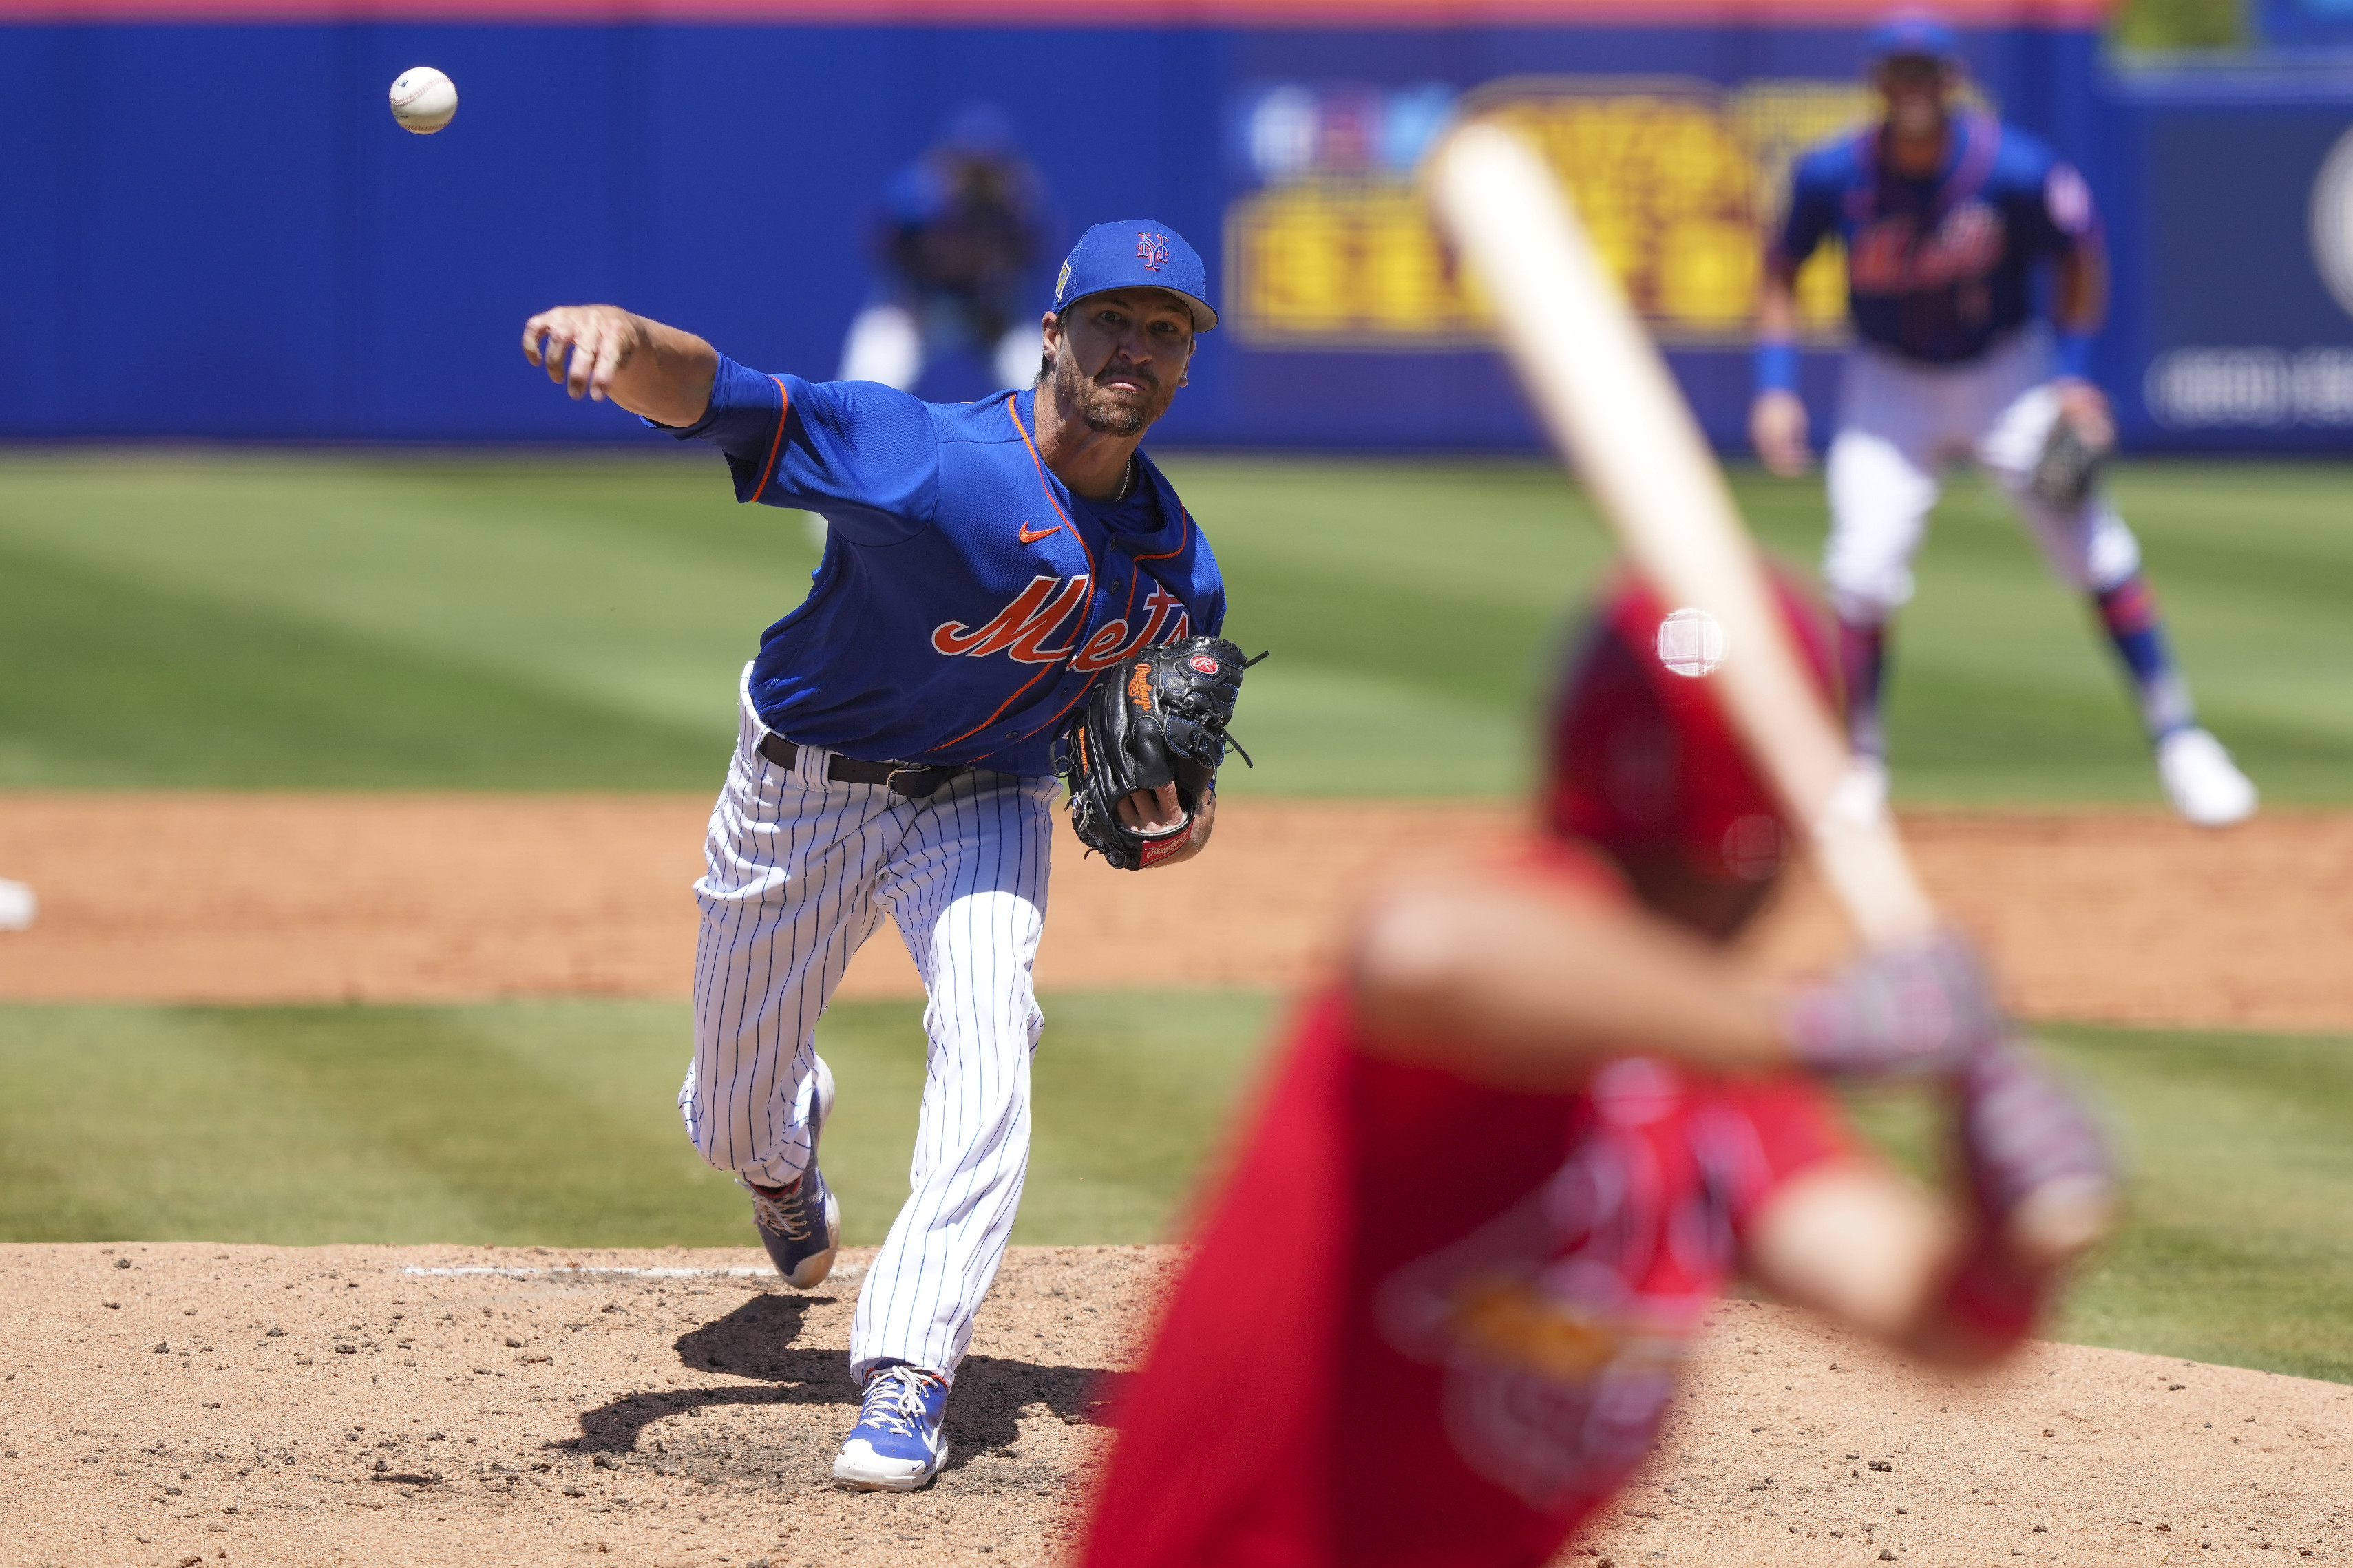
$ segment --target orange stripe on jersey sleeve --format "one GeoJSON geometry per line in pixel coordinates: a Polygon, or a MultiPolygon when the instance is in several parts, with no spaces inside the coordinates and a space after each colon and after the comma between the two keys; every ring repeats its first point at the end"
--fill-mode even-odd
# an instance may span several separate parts
{"type": "Polygon", "coordinates": [[[779,460],[783,437],[789,413],[789,392],[781,377],[772,374],[769,378],[778,388],[780,395],[780,408],[775,435],[758,481],[750,499],[756,501],[771,481],[779,460]]]}

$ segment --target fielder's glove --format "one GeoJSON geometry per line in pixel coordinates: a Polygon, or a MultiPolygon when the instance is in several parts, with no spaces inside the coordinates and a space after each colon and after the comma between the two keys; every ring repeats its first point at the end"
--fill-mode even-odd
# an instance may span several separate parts
{"type": "Polygon", "coordinates": [[[2063,413],[2052,426],[2031,478],[2030,488],[2037,497],[2055,507],[2071,512],[2085,501],[2099,468],[2110,452],[2105,445],[2095,447],[2086,441],[2073,421],[2063,413]]]}
{"type": "Polygon", "coordinates": [[[1056,766],[1066,781],[1072,827],[1080,840],[1120,869],[1144,869],[1178,852],[1187,843],[1198,799],[1214,788],[1215,775],[1228,747],[1241,751],[1227,733],[1245,669],[1266,655],[1245,660],[1237,646],[1217,637],[1195,637],[1143,650],[1108,671],[1089,694],[1057,743],[1056,766]],[[1149,832],[1121,823],[1116,805],[1129,795],[1174,784],[1182,812],[1176,825],[1149,832]]]}
{"type": "Polygon", "coordinates": [[[1783,1025],[1796,1061],[1811,1072],[1846,1079],[1894,1080],[1954,1077],[2001,1037],[2006,1026],[1989,977],[1969,944],[1952,933],[1940,933],[1923,942],[1879,949],[1856,960],[1829,984],[1798,994],[1784,1009],[1783,1025]]]}

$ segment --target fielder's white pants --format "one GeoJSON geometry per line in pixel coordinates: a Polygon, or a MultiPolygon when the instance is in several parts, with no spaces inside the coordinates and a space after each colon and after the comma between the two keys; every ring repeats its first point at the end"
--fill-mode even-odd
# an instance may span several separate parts
{"type": "Polygon", "coordinates": [[[747,666],[736,750],[708,831],[694,991],[696,1051],[679,1099],[689,1136],[710,1164],[767,1186],[791,1184],[809,1160],[815,1026],[854,952],[891,914],[926,986],[927,1073],[911,1173],[911,1192],[861,1289],[850,1341],[854,1379],[881,1359],[900,1359],[952,1377],[1004,1251],[1021,1193],[1030,1135],[1029,1061],[1043,1024],[1031,983],[1046,907],[1054,781],[979,771],[958,775],[925,800],[904,799],[884,786],[828,781],[830,751],[803,745],[792,771],[777,768],[756,750],[766,732],[749,702],[747,666]]]}
{"type": "Polygon", "coordinates": [[[2054,574],[2077,589],[2094,594],[2121,584],[2140,566],[2139,547],[2129,529],[2096,485],[2081,507],[2056,509],[2031,492],[2030,479],[2060,408],[2049,381],[2048,344],[2042,337],[2021,333],[1994,346],[1978,360],[1958,365],[1925,365],[1864,345],[1852,352],[1844,367],[1838,426],[1826,463],[1831,526],[1825,551],[1824,577],[1836,611],[1852,623],[1877,625],[1913,596],[1911,564],[1940,489],[1940,472],[1947,463],[1972,458],[2004,492],[2035,538],[2054,574]]]}

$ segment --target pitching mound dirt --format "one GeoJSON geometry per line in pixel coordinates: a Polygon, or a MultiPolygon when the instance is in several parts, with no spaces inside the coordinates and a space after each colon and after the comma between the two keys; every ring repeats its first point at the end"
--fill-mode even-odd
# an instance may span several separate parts
{"type": "MultiPolygon", "coordinates": [[[[44,913],[34,931],[0,935],[0,998],[181,1002],[456,1001],[532,994],[684,995],[692,967],[693,902],[708,800],[699,796],[122,795],[0,796],[0,871],[37,886],[44,913]]],[[[2229,833],[2199,833],[2154,810],[1907,815],[1904,828],[1934,893],[1989,942],[2016,1004],[2031,1016],[2293,1028],[2353,1027],[2353,968],[2339,960],[2353,934],[2353,813],[2276,812],[2229,833]]],[[[1477,852],[1509,837],[1519,818],[1498,806],[1435,803],[1255,801],[1240,796],[1224,805],[1215,849],[1190,865],[1134,876],[1085,859],[1064,829],[1037,975],[1046,990],[1152,984],[1288,987],[1316,965],[1356,889],[1405,856],[1477,852]],[[1185,975],[1143,969],[1128,956],[1172,928],[1188,933],[1185,975]]],[[[1831,905],[1801,878],[1757,944],[1765,961],[1784,967],[1825,961],[1844,939],[1831,905]]],[[[915,974],[896,940],[870,942],[843,987],[849,996],[918,995],[915,974]]]]}
{"type": "MultiPolygon", "coordinates": [[[[852,1565],[942,1560],[1021,1565],[1056,1562],[1107,1440],[1098,1401],[1174,1262],[1168,1248],[1014,1248],[988,1301],[950,1407],[953,1458],[932,1489],[908,1498],[843,1493],[828,1484],[831,1452],[855,1413],[842,1365],[862,1252],[846,1253],[836,1279],[807,1297],[776,1289],[760,1253],[132,1246],[0,1248],[0,1551],[8,1562],[111,1564],[550,1563],[852,1565]]],[[[2353,1544],[2353,1389],[2122,1352],[2041,1344],[1983,1384],[1926,1373],[1778,1307],[1730,1302],[1718,1309],[1685,1394],[1648,1470],[1568,1561],[1713,1564],[2202,1563],[2345,1557],[2353,1544]]]]}

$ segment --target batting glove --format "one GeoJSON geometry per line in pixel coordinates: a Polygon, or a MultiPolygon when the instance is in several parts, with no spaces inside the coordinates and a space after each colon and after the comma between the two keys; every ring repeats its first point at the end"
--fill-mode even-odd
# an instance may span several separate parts
{"type": "Polygon", "coordinates": [[[2030,1332],[2052,1289],[2054,1272],[2105,1234],[2116,1206],[2116,1171],[2109,1149],[2089,1110],[2063,1082],[2021,1043],[2005,1040],[1977,1054],[1958,1081],[1960,1140],[1968,1184],[1981,1223],[1948,1288],[1945,1305],[1952,1314],[1994,1345],[2011,1343],[2030,1332]]]}
{"type": "Polygon", "coordinates": [[[2116,1166],[2105,1140],[2088,1108],[2051,1068],[2020,1041],[2002,1041],[1976,1053],[1959,1079],[1961,1141],[1973,1195],[1989,1229],[1998,1233],[2014,1228],[2013,1222],[2043,1223],[2050,1215],[2021,1211],[2070,1209],[2085,1213],[2090,1234],[2048,1249],[2076,1251],[2104,1227],[2116,1184],[2116,1166]]]}
{"type": "Polygon", "coordinates": [[[1944,932],[1922,943],[1881,949],[1860,958],[1830,984],[1801,993],[1788,1005],[1783,1023],[1795,1061],[1810,1072],[1837,1078],[1885,1081],[1951,1077],[1960,1073],[1976,1055],[2000,1041],[2005,1024],[1989,977],[1969,944],[1957,935],[1944,932]]]}

